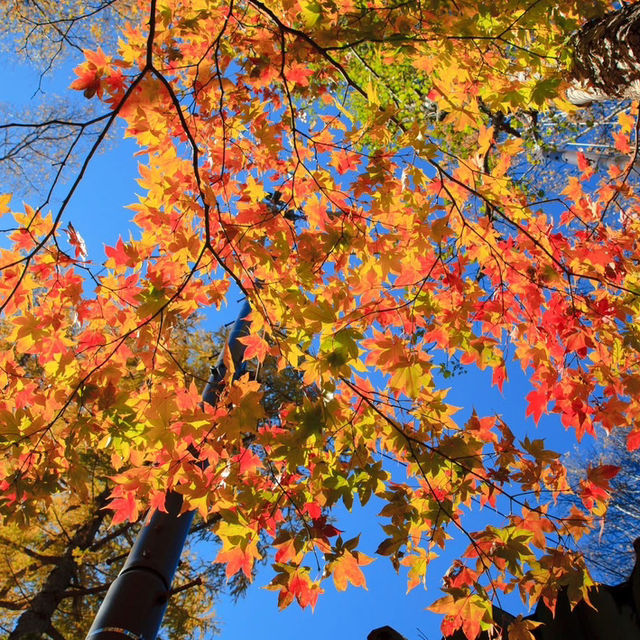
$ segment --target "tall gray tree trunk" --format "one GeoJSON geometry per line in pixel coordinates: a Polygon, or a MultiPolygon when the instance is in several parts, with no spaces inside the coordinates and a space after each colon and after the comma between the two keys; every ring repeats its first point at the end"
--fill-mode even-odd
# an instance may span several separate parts
{"type": "Polygon", "coordinates": [[[572,104],[585,105],[595,101],[615,99],[640,99],[640,1],[623,7],[619,10],[587,22],[575,35],[572,40],[573,50],[573,62],[571,72],[572,87],[567,90],[567,98],[572,104]]]}

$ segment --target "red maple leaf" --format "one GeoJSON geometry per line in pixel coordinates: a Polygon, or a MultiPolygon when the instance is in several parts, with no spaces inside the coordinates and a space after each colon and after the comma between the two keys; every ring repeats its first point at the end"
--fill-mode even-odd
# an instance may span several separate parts
{"type": "Polygon", "coordinates": [[[538,424],[543,413],[546,412],[548,403],[547,394],[543,391],[539,389],[535,389],[528,394],[526,398],[528,403],[526,414],[527,417],[532,415],[536,424],[538,424]]]}
{"type": "Polygon", "coordinates": [[[309,85],[309,78],[314,74],[314,70],[307,66],[296,62],[286,73],[286,77],[288,81],[294,82],[299,85],[305,87],[309,85]]]}

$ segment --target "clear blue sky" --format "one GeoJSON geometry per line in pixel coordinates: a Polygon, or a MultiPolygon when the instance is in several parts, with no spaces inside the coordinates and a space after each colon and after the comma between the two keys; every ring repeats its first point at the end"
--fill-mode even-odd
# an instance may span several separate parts
{"type": "MultiPolygon", "coordinates": [[[[426,611],[425,607],[440,596],[441,577],[450,563],[466,546],[464,540],[452,540],[445,557],[432,563],[428,577],[428,593],[419,587],[406,595],[406,577],[395,573],[387,559],[379,558],[366,569],[368,590],[351,588],[340,595],[328,584],[326,594],[321,597],[315,611],[302,611],[295,604],[282,613],[277,610],[277,594],[260,588],[271,580],[269,565],[262,567],[246,598],[237,603],[223,596],[216,607],[222,628],[221,639],[238,640],[245,637],[285,640],[326,640],[330,639],[363,640],[371,629],[388,623],[411,640],[426,636],[430,640],[439,639],[439,617],[426,611]]],[[[103,244],[114,244],[119,235],[128,236],[131,214],[124,206],[136,200],[134,195],[142,190],[136,185],[138,159],[134,158],[135,146],[130,142],[115,141],[93,159],[88,172],[64,216],[64,224],[70,221],[86,241],[90,260],[98,264],[104,260],[103,244]]],[[[505,385],[503,395],[491,386],[490,375],[478,372],[451,378],[451,403],[465,408],[458,414],[463,422],[475,406],[480,415],[501,414],[517,434],[540,438],[549,434],[548,447],[565,452],[574,446],[574,437],[552,419],[543,419],[539,428],[524,418],[528,388],[524,375],[512,364],[508,371],[511,381],[505,385]]],[[[376,519],[376,509],[373,503],[365,509],[354,509],[353,513],[337,514],[336,526],[344,531],[344,540],[362,532],[362,550],[371,556],[384,536],[376,519]]],[[[4,89],[3,102],[28,102],[38,79],[25,68],[7,65],[6,61],[0,72],[0,82],[4,89]]],[[[44,81],[44,99],[56,92],[62,94],[73,78],[69,66],[65,66],[53,79],[44,81]]],[[[238,309],[234,306],[208,320],[213,327],[234,319],[238,309]]],[[[516,614],[523,610],[518,604],[511,602],[510,606],[516,614]]]]}

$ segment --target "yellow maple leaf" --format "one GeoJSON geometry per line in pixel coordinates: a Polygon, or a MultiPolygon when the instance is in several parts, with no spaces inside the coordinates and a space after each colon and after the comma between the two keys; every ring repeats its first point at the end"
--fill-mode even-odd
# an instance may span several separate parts
{"type": "Polygon", "coordinates": [[[261,183],[256,182],[256,181],[252,176],[248,176],[246,183],[246,192],[251,202],[256,203],[261,202],[266,198],[266,193],[261,183]]]}
{"type": "Polygon", "coordinates": [[[12,197],[12,194],[0,194],[0,215],[1,215],[10,211],[10,209],[8,205],[12,197]]]}

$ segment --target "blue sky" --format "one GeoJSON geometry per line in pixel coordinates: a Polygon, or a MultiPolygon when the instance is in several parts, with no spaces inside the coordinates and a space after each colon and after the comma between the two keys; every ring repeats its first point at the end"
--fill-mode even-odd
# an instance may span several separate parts
{"type": "MultiPolygon", "coordinates": [[[[426,593],[420,586],[406,595],[406,575],[398,576],[385,558],[379,558],[366,569],[368,590],[350,588],[344,593],[338,593],[327,583],[327,592],[320,599],[315,611],[301,611],[296,604],[283,612],[277,610],[277,594],[261,588],[271,579],[269,566],[262,567],[244,599],[236,603],[223,596],[216,606],[222,629],[221,639],[232,640],[254,636],[284,640],[320,640],[342,637],[352,640],[363,640],[371,629],[387,624],[393,626],[410,640],[418,640],[423,634],[430,640],[439,639],[439,617],[426,611],[425,607],[441,595],[438,589],[443,574],[449,565],[466,547],[465,540],[452,540],[444,557],[433,562],[429,570],[426,593]]],[[[87,173],[64,216],[64,225],[70,221],[86,241],[90,260],[100,264],[104,257],[103,244],[114,244],[119,236],[128,237],[131,214],[124,206],[135,201],[135,193],[142,191],[136,184],[138,158],[133,157],[136,150],[131,141],[116,141],[108,144],[105,151],[95,156],[87,173]]],[[[461,421],[465,421],[474,407],[480,415],[500,414],[518,435],[526,433],[533,438],[549,436],[548,447],[562,452],[573,448],[575,441],[572,433],[566,431],[553,418],[544,418],[537,429],[531,419],[525,420],[525,397],[529,390],[525,375],[513,363],[507,368],[510,379],[501,395],[492,385],[490,373],[472,372],[450,379],[452,390],[449,397],[450,403],[464,408],[459,415],[461,421]]],[[[336,526],[343,531],[344,540],[362,532],[362,551],[375,557],[375,549],[384,536],[376,519],[376,505],[372,503],[365,508],[337,514],[336,526]]],[[[23,67],[5,65],[0,71],[0,80],[4,89],[3,102],[28,103],[38,80],[33,73],[23,67]]],[[[65,66],[52,80],[44,79],[44,100],[57,91],[60,95],[73,79],[70,66],[65,66]]],[[[208,319],[209,326],[215,327],[234,319],[239,308],[235,304],[235,296],[230,296],[232,306],[208,319]]],[[[516,614],[523,609],[513,602],[508,605],[516,614]]],[[[64,193],[69,184],[62,186],[60,193],[64,193]]]]}

